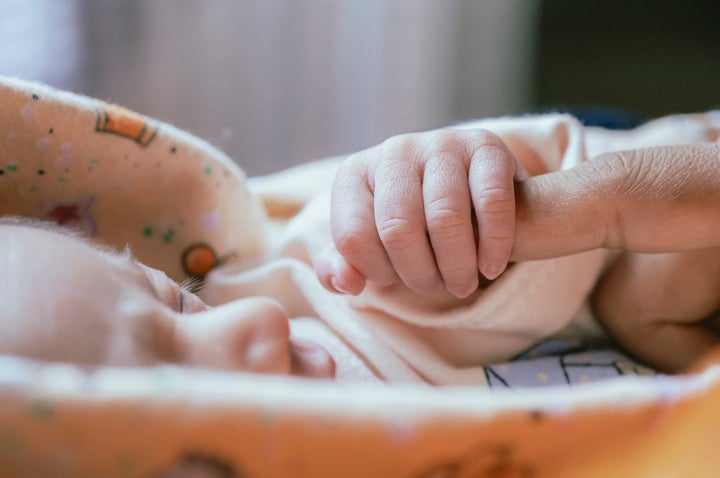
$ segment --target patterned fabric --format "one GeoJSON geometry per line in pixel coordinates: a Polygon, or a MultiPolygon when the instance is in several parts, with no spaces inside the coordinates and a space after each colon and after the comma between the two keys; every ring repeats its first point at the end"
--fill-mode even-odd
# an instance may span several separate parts
{"type": "Polygon", "coordinates": [[[192,276],[204,276],[212,269],[225,262],[255,256],[265,251],[267,240],[264,229],[262,208],[246,189],[244,176],[235,163],[207,144],[181,131],[115,105],[53,90],[42,85],[0,78],[0,215],[30,216],[78,229],[102,242],[122,248],[131,243],[134,254],[143,262],[165,271],[177,281],[192,276]]]}
{"type": "Polygon", "coordinates": [[[612,348],[605,344],[588,343],[578,340],[573,341],[561,338],[553,338],[541,342],[509,362],[485,367],[485,371],[488,383],[493,388],[518,388],[581,384],[602,381],[628,375],[651,376],[658,374],[653,370],[636,362],[621,352],[612,348]]]}

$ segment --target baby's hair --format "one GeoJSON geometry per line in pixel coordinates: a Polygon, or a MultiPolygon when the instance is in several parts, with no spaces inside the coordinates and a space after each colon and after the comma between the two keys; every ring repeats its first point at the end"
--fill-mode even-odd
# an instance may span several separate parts
{"type": "Polygon", "coordinates": [[[61,226],[54,222],[41,220],[35,218],[20,216],[2,216],[0,219],[0,232],[5,227],[20,227],[36,229],[51,233],[59,234],[74,239],[83,243],[102,253],[109,254],[116,257],[132,259],[132,254],[128,244],[123,250],[119,250],[114,247],[99,243],[86,235],[82,231],[72,228],[61,226]]]}
{"type": "Polygon", "coordinates": [[[194,293],[196,294],[200,292],[204,287],[204,282],[202,278],[195,276],[191,276],[179,283],[180,288],[188,292],[194,293]]]}

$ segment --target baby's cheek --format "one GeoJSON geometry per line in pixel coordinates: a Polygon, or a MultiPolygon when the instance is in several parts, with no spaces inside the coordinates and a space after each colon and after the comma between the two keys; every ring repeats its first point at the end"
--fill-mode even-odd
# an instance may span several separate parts
{"type": "Polygon", "coordinates": [[[172,325],[163,315],[150,312],[136,317],[118,317],[113,320],[112,328],[108,329],[106,339],[107,345],[105,358],[103,362],[107,364],[125,366],[151,366],[160,363],[174,361],[175,358],[171,349],[172,325]]]}

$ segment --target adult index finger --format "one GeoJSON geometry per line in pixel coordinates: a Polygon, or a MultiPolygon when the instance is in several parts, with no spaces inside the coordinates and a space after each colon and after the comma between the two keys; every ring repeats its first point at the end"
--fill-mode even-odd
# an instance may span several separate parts
{"type": "Polygon", "coordinates": [[[720,246],[720,147],[716,143],[680,146],[650,148],[602,155],[571,169],[534,177],[521,182],[516,188],[517,228],[511,259],[517,261],[550,258],[603,247],[626,249],[635,252],[672,252],[720,246]]]}

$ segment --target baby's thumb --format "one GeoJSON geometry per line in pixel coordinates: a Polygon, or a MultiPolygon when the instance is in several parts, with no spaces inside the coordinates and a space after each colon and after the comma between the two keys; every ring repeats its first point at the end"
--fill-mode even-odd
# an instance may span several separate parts
{"type": "Polygon", "coordinates": [[[366,280],[362,275],[355,267],[348,263],[331,243],[323,249],[314,259],[314,265],[315,271],[322,285],[329,291],[342,294],[357,295],[362,292],[366,284],[366,280]]]}

